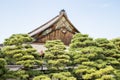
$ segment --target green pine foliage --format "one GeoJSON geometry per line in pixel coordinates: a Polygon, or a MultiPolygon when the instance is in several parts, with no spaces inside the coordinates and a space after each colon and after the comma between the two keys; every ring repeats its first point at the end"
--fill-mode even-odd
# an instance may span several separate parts
{"type": "Polygon", "coordinates": [[[113,43],[113,45],[114,43],[116,47],[120,52],[120,38],[116,38],[111,40],[113,43]]]}
{"type": "Polygon", "coordinates": [[[73,71],[78,80],[98,80],[96,79],[105,80],[110,80],[114,79],[113,74],[114,68],[110,65],[106,65],[108,64],[104,61],[106,58],[106,57],[103,53],[104,49],[100,47],[99,48],[97,42],[92,39],[94,38],[90,38],[88,35],[79,33],[75,35],[74,36],[71,43],[70,48],[70,50],[69,48],[71,55],[72,53],[72,59],[74,66],[75,64],[73,71]],[[106,75],[107,77],[104,76],[106,75]]]}
{"type": "Polygon", "coordinates": [[[45,52],[45,56],[44,56],[46,63],[48,69],[51,70],[64,70],[65,68],[65,66],[66,68],[69,63],[69,60],[70,58],[66,51],[65,50],[65,45],[59,40],[54,40],[52,41],[47,41],[45,45],[47,49],[45,52]]]}
{"type": "MultiPolygon", "coordinates": [[[[9,66],[10,65],[20,65],[24,66],[19,69],[20,70],[15,71],[10,75],[8,76],[12,76],[12,78],[19,80],[29,80],[27,79],[31,78],[31,76],[28,72],[30,71],[28,70],[34,69],[35,65],[41,66],[43,63],[43,61],[40,54],[36,51],[37,50],[33,48],[30,44],[33,40],[34,39],[29,36],[30,35],[24,34],[13,34],[13,35],[4,41],[4,47],[2,49],[3,52],[6,60],[9,66]]],[[[11,72],[12,71],[8,72],[11,73],[11,72]]]]}
{"type": "Polygon", "coordinates": [[[36,64],[40,64],[38,65],[42,64],[42,59],[40,62],[40,56],[33,47],[29,44],[27,44],[33,41],[33,39],[26,34],[13,34],[11,37],[5,40],[3,49],[2,49],[6,56],[7,57],[5,57],[9,64],[13,64],[22,65],[25,67],[23,68],[30,68],[34,66],[36,64]]]}
{"type": "Polygon", "coordinates": [[[6,63],[7,64],[5,59],[1,58],[0,59],[0,79],[5,80],[6,79],[6,75],[8,70],[6,67],[6,63]]]}
{"type": "Polygon", "coordinates": [[[74,78],[70,72],[61,72],[57,73],[52,73],[48,75],[42,75],[34,77],[33,80],[76,80],[76,78],[74,78]]]}
{"type": "Polygon", "coordinates": [[[16,75],[15,79],[18,80],[28,80],[29,78],[29,74],[26,74],[28,73],[24,70],[19,70],[15,72],[14,75],[15,77],[16,75]]]}
{"type": "Polygon", "coordinates": [[[3,58],[3,54],[0,48],[0,80],[2,79],[3,80],[8,79],[6,77],[8,70],[6,66],[7,64],[6,60],[3,58]]]}
{"type": "Polygon", "coordinates": [[[47,64],[45,64],[47,68],[47,71],[50,71],[46,73],[48,74],[43,74],[39,76],[34,77],[33,80],[76,80],[76,79],[70,72],[69,73],[67,69],[69,64],[70,64],[70,58],[67,51],[65,51],[66,49],[65,45],[59,40],[55,40],[51,41],[47,41],[45,45],[47,49],[45,52],[45,57],[44,55],[45,63],[47,64]]]}
{"type": "Polygon", "coordinates": [[[69,72],[62,72],[58,73],[54,73],[50,74],[51,78],[51,80],[76,80],[75,76],[74,78],[73,75],[69,72]]]}
{"type": "Polygon", "coordinates": [[[48,75],[39,75],[41,76],[37,76],[32,79],[34,80],[51,80],[48,75]]]}
{"type": "Polygon", "coordinates": [[[35,40],[28,35],[26,34],[14,34],[10,37],[4,41],[4,46],[0,51],[0,80],[12,79],[21,80],[119,80],[120,78],[120,38],[116,38],[111,40],[109,40],[105,38],[99,38],[94,40],[93,38],[89,37],[89,35],[85,34],[78,33],[74,35],[72,40],[70,46],[66,47],[60,40],[55,40],[47,41],[45,45],[45,47],[48,49],[44,52],[44,56],[40,57],[42,56],[30,45],[30,43],[35,40]],[[16,71],[9,71],[6,67],[7,63],[9,65],[22,65],[23,67],[16,71]],[[40,66],[41,70],[37,70],[39,69],[40,66]]]}
{"type": "Polygon", "coordinates": [[[98,45],[99,48],[100,46],[103,50],[103,53],[105,57],[104,63],[105,61],[106,63],[106,65],[110,65],[116,70],[114,71],[115,73],[114,77],[116,77],[116,79],[120,79],[120,76],[117,75],[120,74],[120,54],[119,47],[118,42],[119,44],[119,39],[115,39],[112,41],[108,40],[104,38],[99,38],[97,39],[96,40],[96,41],[98,45]]]}
{"type": "Polygon", "coordinates": [[[7,39],[5,39],[4,44],[5,45],[22,45],[24,43],[29,43],[33,41],[33,38],[30,38],[29,35],[25,34],[13,34],[12,36],[7,39]]]}
{"type": "MultiPolygon", "coordinates": [[[[114,38],[116,39],[112,39],[111,41],[115,46],[118,50],[118,53],[117,51],[118,54],[113,54],[116,56],[113,56],[117,58],[116,64],[117,62],[119,65],[120,61],[120,56],[119,58],[120,52],[120,38],[114,38]]],[[[117,77],[117,79],[120,79],[120,66],[116,65],[117,69],[116,69],[115,73],[117,77]]]]}

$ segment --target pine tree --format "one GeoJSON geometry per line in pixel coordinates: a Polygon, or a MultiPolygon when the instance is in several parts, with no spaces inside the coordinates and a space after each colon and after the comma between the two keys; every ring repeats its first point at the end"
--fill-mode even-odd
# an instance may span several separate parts
{"type": "Polygon", "coordinates": [[[52,41],[47,41],[45,45],[47,49],[45,52],[45,57],[47,68],[50,70],[64,70],[65,68],[65,66],[66,68],[69,63],[69,60],[70,58],[65,50],[66,49],[64,44],[59,40],[54,40],[52,41]]]}
{"type": "Polygon", "coordinates": [[[33,41],[33,39],[26,34],[13,34],[10,38],[5,40],[3,50],[3,51],[7,56],[5,57],[10,59],[9,62],[10,60],[9,64],[19,64],[24,66],[24,68],[28,68],[33,67],[35,64],[40,63],[41,65],[42,61],[38,60],[40,57],[38,56],[40,56],[36,51],[29,43],[33,41]]]}
{"type": "Polygon", "coordinates": [[[113,75],[114,68],[110,65],[106,65],[106,62],[104,62],[105,57],[103,53],[103,49],[100,47],[98,47],[98,44],[92,39],[94,38],[90,38],[88,35],[79,33],[75,35],[74,36],[71,43],[70,48],[70,53],[73,54],[73,64],[77,64],[73,67],[75,67],[75,69],[73,69],[73,71],[75,74],[75,75],[77,78],[79,80],[83,79],[84,80],[109,80],[114,79],[112,75],[113,75]]]}
{"type": "Polygon", "coordinates": [[[45,52],[45,56],[44,57],[47,69],[47,73],[43,74],[39,76],[34,77],[33,80],[76,80],[75,76],[74,78],[73,75],[69,72],[68,71],[68,66],[70,62],[69,60],[70,58],[67,52],[66,53],[66,48],[64,44],[59,40],[55,40],[51,41],[47,41],[45,45],[47,49],[45,52]]]}
{"type": "MultiPolygon", "coordinates": [[[[21,69],[21,71],[23,75],[23,77],[26,76],[26,78],[29,78],[25,75],[30,75],[26,73],[28,72],[26,71],[28,71],[33,68],[34,68],[34,65],[42,65],[43,61],[42,61],[39,53],[37,53],[36,49],[35,49],[29,44],[33,41],[33,37],[32,39],[29,35],[25,34],[13,34],[12,36],[4,41],[4,46],[2,50],[5,55],[5,59],[6,59],[9,65],[14,65],[12,66],[17,65],[22,65],[23,67],[19,70],[15,73],[19,73],[20,71],[21,69]]],[[[18,75],[20,76],[16,78],[18,78],[22,76],[18,75]]],[[[28,76],[30,77],[32,76],[28,76]]]]}
{"type": "Polygon", "coordinates": [[[118,79],[120,78],[119,73],[120,75],[120,55],[119,46],[118,42],[119,44],[119,39],[114,39],[112,43],[111,41],[106,39],[107,38],[99,38],[95,40],[97,41],[96,42],[99,44],[97,45],[103,49],[103,53],[106,59],[104,60],[106,63],[106,65],[110,65],[115,69],[114,73],[115,72],[114,78],[115,76],[117,80],[118,79]]]}
{"type": "Polygon", "coordinates": [[[6,66],[7,64],[6,60],[3,58],[3,54],[0,48],[0,80],[6,80],[7,78],[6,77],[8,70],[6,66]]]}

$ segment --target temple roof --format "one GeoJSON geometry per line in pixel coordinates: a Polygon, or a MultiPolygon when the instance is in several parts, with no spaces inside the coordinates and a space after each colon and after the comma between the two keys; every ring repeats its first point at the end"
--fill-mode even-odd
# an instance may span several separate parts
{"type": "Polygon", "coordinates": [[[79,32],[73,25],[68,18],[66,14],[65,10],[61,10],[59,14],[60,15],[58,15],[46,23],[37,28],[32,31],[28,33],[31,37],[32,36],[36,35],[36,34],[41,32],[48,28],[55,23],[62,17],[64,16],[69,23],[70,24],[74,27],[77,32],[79,32]]]}

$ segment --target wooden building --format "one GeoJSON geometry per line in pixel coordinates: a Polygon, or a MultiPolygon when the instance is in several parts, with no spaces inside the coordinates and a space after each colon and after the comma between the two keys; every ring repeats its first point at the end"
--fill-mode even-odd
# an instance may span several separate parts
{"type": "Polygon", "coordinates": [[[79,33],[79,32],[73,25],[68,18],[66,14],[65,10],[61,10],[59,14],[60,15],[58,15],[46,23],[42,25],[34,30],[30,32],[29,31],[29,35],[35,39],[36,40],[32,43],[42,44],[43,42],[43,44],[48,40],[59,40],[63,41],[65,45],[69,45],[73,36],[75,33],[79,33]]]}

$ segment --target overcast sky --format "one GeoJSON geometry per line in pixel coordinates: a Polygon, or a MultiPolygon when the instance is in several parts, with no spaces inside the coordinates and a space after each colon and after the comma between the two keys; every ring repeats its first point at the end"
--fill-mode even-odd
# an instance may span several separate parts
{"type": "Polygon", "coordinates": [[[90,37],[97,38],[106,38],[110,39],[113,38],[120,37],[120,0],[0,0],[0,43],[4,41],[4,39],[9,37],[10,35],[20,33],[27,33],[38,27],[48,21],[54,17],[60,13],[58,12],[62,9],[65,9],[68,16],[68,17],[73,24],[80,32],[85,34],[89,34],[90,37]]]}

